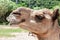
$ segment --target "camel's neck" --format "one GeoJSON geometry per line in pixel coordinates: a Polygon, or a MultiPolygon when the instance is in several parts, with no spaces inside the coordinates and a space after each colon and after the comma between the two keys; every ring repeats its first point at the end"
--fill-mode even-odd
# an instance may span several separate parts
{"type": "Polygon", "coordinates": [[[58,25],[59,27],[57,20],[54,22],[53,28],[54,26],[54,28],[50,30],[45,34],[44,34],[41,36],[37,35],[38,39],[41,40],[59,40],[59,30],[58,25]]]}

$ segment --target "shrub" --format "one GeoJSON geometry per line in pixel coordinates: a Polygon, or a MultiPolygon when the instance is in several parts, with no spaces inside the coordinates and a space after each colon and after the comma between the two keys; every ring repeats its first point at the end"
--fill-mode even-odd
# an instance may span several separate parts
{"type": "Polygon", "coordinates": [[[0,0],[0,23],[6,24],[5,23],[7,22],[6,17],[10,14],[13,9],[14,11],[17,7],[24,6],[26,7],[25,3],[23,3],[17,4],[13,2],[10,0],[0,0]]]}
{"type": "Polygon", "coordinates": [[[9,0],[0,0],[0,23],[2,23],[6,21],[6,19],[5,19],[7,15],[6,16],[6,12],[8,14],[15,8],[17,8],[15,3],[9,0]],[[14,7],[14,8],[13,9],[13,7],[14,7]]]}

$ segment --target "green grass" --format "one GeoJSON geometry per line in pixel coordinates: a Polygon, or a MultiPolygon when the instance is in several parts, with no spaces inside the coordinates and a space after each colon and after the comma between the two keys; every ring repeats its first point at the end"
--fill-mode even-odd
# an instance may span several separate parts
{"type": "Polygon", "coordinates": [[[26,32],[27,31],[20,28],[16,28],[18,29],[0,29],[0,37],[4,36],[7,37],[12,37],[16,35],[11,35],[11,33],[22,32],[22,31],[26,32]]]}
{"type": "Polygon", "coordinates": [[[21,32],[22,30],[18,28],[19,29],[0,29],[0,33],[8,33],[17,32],[21,32]]]}
{"type": "Polygon", "coordinates": [[[0,33],[0,37],[15,37],[15,35],[11,35],[11,33],[0,33]]]}

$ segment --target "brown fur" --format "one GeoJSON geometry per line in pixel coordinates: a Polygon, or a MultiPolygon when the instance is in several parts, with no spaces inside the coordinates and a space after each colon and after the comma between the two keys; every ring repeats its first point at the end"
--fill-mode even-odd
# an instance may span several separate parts
{"type": "MultiPolygon", "coordinates": [[[[23,16],[21,15],[22,17],[20,17],[18,18],[20,21],[22,18],[25,18],[26,15],[28,15],[26,14],[26,15],[24,13],[26,13],[26,12],[29,13],[29,17],[26,18],[25,20],[27,21],[24,21],[24,22],[19,23],[19,25],[21,28],[28,30],[34,33],[34,34],[36,34],[39,40],[60,40],[60,29],[59,29],[58,20],[57,19],[59,15],[59,12],[58,12],[59,10],[57,9],[53,11],[50,11],[49,9],[41,9],[41,10],[30,10],[30,11],[28,10],[26,11],[26,9],[25,8],[21,9],[19,12],[24,14],[23,15],[25,15],[25,16],[23,16]]],[[[14,11],[15,13],[16,11],[14,11]]],[[[8,17],[8,18],[10,18],[8,17]]],[[[13,12],[12,12],[13,13],[13,12]]]]}

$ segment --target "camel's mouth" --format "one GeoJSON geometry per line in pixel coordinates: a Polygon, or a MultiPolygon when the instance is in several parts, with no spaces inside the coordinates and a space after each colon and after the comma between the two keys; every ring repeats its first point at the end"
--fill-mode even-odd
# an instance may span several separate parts
{"type": "Polygon", "coordinates": [[[20,20],[22,21],[16,22],[9,22],[11,26],[12,25],[19,25],[21,23],[25,22],[25,19],[20,20]]]}

